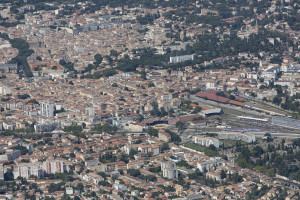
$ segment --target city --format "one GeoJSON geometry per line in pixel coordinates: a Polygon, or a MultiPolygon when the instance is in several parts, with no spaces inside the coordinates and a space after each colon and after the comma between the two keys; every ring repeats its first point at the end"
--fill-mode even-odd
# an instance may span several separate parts
{"type": "Polygon", "coordinates": [[[185,200],[208,199],[228,199],[299,200],[300,176],[300,16],[298,0],[250,0],[246,1],[216,0],[142,0],[129,1],[35,0],[1,0],[0,6],[0,199],[86,199],[90,200],[99,199],[176,199],[185,200]]]}

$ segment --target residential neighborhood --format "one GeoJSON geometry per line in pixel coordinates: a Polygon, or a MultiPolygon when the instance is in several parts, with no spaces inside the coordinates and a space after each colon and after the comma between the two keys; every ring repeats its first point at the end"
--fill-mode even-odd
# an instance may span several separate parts
{"type": "Polygon", "coordinates": [[[85,199],[89,200],[100,199],[116,200],[127,199],[168,199],[189,200],[200,199],[295,200],[300,199],[300,95],[299,0],[276,0],[235,1],[203,0],[136,1],[26,0],[2,0],[0,5],[0,199],[85,199]]]}

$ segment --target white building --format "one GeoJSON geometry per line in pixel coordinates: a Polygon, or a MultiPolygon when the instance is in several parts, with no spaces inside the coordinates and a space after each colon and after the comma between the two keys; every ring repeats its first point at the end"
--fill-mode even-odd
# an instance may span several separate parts
{"type": "Polygon", "coordinates": [[[253,72],[247,72],[247,78],[249,79],[253,79],[257,80],[258,79],[258,75],[257,72],[251,71],[253,72]]]}
{"type": "Polygon", "coordinates": [[[56,128],[60,128],[61,126],[60,122],[44,121],[43,123],[39,123],[34,125],[35,132],[41,133],[44,132],[50,132],[56,129],[56,128]]]}
{"type": "Polygon", "coordinates": [[[218,181],[222,180],[221,179],[221,175],[219,173],[211,172],[207,172],[206,174],[206,178],[218,181]]]}
{"type": "Polygon", "coordinates": [[[257,98],[262,100],[264,97],[268,98],[272,98],[276,96],[277,95],[277,91],[275,89],[269,90],[270,89],[265,89],[263,90],[259,90],[259,92],[257,92],[257,98]]]}
{"type": "Polygon", "coordinates": [[[44,102],[42,103],[41,104],[41,115],[47,117],[51,118],[54,117],[55,105],[50,103],[51,102],[44,102]]]}
{"type": "Polygon", "coordinates": [[[219,148],[220,143],[218,139],[210,137],[200,136],[193,136],[193,139],[194,143],[204,146],[209,147],[211,145],[216,146],[214,147],[219,148]]]}
{"type": "Polygon", "coordinates": [[[105,179],[101,176],[95,173],[90,172],[90,173],[82,175],[80,175],[81,179],[87,182],[93,181],[95,183],[93,184],[99,185],[97,184],[105,179]]]}
{"type": "Polygon", "coordinates": [[[207,81],[205,84],[206,89],[215,89],[217,85],[218,84],[214,81],[207,81]]]}
{"type": "Polygon", "coordinates": [[[265,78],[264,79],[264,82],[274,81],[277,80],[278,76],[278,74],[280,71],[280,66],[269,66],[267,70],[263,71],[261,71],[261,77],[265,78]]]}
{"type": "Polygon", "coordinates": [[[87,108],[85,110],[85,114],[88,116],[95,116],[95,109],[92,107],[87,108]]]}
{"type": "Polygon", "coordinates": [[[3,95],[12,94],[12,92],[10,88],[6,86],[0,86],[0,94],[3,95]]]}
{"type": "Polygon", "coordinates": [[[18,177],[22,177],[27,179],[31,176],[35,176],[39,178],[43,176],[44,176],[44,170],[42,168],[41,164],[37,163],[19,163],[21,164],[17,164],[16,168],[15,166],[15,171],[13,172],[15,180],[18,177]]]}
{"type": "Polygon", "coordinates": [[[74,191],[73,193],[73,188],[71,187],[66,187],[65,191],[66,189],[66,194],[71,195],[73,195],[74,191]]]}
{"type": "Polygon", "coordinates": [[[0,180],[4,180],[4,169],[2,165],[0,167],[0,180]]]}
{"type": "Polygon", "coordinates": [[[52,160],[48,161],[44,161],[42,166],[44,171],[48,174],[61,173],[68,172],[69,170],[69,165],[63,160],[52,160]]]}
{"type": "Polygon", "coordinates": [[[185,56],[180,56],[170,57],[170,63],[176,63],[183,62],[189,60],[194,60],[194,55],[183,55],[185,56]]]}
{"type": "Polygon", "coordinates": [[[143,153],[143,154],[152,153],[153,156],[160,154],[161,150],[161,146],[160,145],[152,144],[147,145],[143,144],[135,144],[131,145],[125,145],[124,148],[125,152],[129,155],[131,149],[134,149],[135,151],[139,151],[143,153]]]}
{"type": "Polygon", "coordinates": [[[206,170],[209,171],[211,168],[222,165],[225,161],[220,157],[211,157],[210,159],[203,162],[201,162],[197,163],[197,168],[202,172],[206,170]]]}
{"type": "Polygon", "coordinates": [[[170,179],[177,178],[178,178],[178,169],[176,168],[176,164],[174,162],[168,161],[164,161],[162,162],[161,163],[161,169],[163,173],[163,177],[170,179]]]}
{"type": "Polygon", "coordinates": [[[127,186],[126,186],[122,184],[116,183],[114,184],[113,185],[113,189],[120,191],[124,191],[127,190],[127,186]]]}

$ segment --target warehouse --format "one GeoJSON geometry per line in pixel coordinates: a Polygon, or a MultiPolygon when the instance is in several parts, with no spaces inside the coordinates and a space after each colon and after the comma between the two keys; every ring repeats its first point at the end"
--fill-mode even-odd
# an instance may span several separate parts
{"type": "Polygon", "coordinates": [[[268,119],[266,118],[257,118],[245,116],[237,116],[238,119],[242,121],[252,122],[256,123],[260,123],[267,124],[268,123],[268,119]]]}

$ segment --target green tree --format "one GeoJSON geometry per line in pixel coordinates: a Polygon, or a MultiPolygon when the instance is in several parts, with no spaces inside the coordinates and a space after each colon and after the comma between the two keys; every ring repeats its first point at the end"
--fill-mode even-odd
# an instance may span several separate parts
{"type": "Polygon", "coordinates": [[[148,82],[148,87],[155,87],[155,84],[152,82],[148,82]]]}
{"type": "Polygon", "coordinates": [[[60,66],[61,64],[63,67],[66,63],[66,61],[62,59],[59,61],[60,66]]]}
{"type": "Polygon", "coordinates": [[[161,148],[162,151],[165,151],[170,149],[169,144],[167,143],[163,143],[163,144],[161,148]]]}
{"type": "Polygon", "coordinates": [[[136,153],[138,152],[134,149],[130,149],[129,154],[130,159],[134,159],[134,155],[138,154],[136,153]]]}
{"type": "Polygon", "coordinates": [[[221,179],[225,179],[227,176],[226,172],[223,170],[221,170],[220,177],[221,175],[221,179]]]}
{"type": "Polygon", "coordinates": [[[184,123],[181,121],[177,121],[176,124],[176,129],[177,127],[179,131],[184,129],[184,123]]]}
{"type": "Polygon", "coordinates": [[[144,116],[140,114],[139,114],[137,118],[138,122],[142,122],[144,120],[144,116]]]}
{"type": "Polygon", "coordinates": [[[147,133],[151,136],[154,137],[158,137],[158,130],[154,128],[150,127],[149,126],[148,131],[147,133]]]}
{"type": "Polygon", "coordinates": [[[67,22],[63,20],[63,21],[60,22],[62,26],[68,25],[67,24],[67,22]]]}
{"type": "Polygon", "coordinates": [[[95,64],[99,64],[98,65],[102,63],[103,58],[100,54],[96,54],[94,57],[95,61],[96,60],[95,64]]]}
{"type": "Polygon", "coordinates": [[[36,60],[42,61],[42,59],[39,55],[38,57],[37,55],[36,60]]]}
{"type": "Polygon", "coordinates": [[[110,55],[115,57],[119,57],[117,56],[119,55],[117,51],[113,50],[110,50],[110,55]]]}
{"type": "Polygon", "coordinates": [[[24,95],[17,95],[19,99],[25,99],[30,98],[30,95],[26,94],[22,94],[24,95]]]}
{"type": "Polygon", "coordinates": [[[137,177],[141,174],[139,170],[137,169],[129,169],[128,168],[127,173],[132,176],[137,177]]]}
{"type": "Polygon", "coordinates": [[[147,74],[144,69],[141,73],[141,77],[143,80],[147,80],[147,74]]]}
{"type": "Polygon", "coordinates": [[[196,114],[202,111],[202,108],[200,107],[195,107],[194,112],[193,110],[192,114],[196,114]]]}
{"type": "Polygon", "coordinates": [[[77,156],[72,152],[72,153],[69,154],[69,157],[73,158],[77,156]]]}
{"type": "Polygon", "coordinates": [[[71,197],[69,195],[65,194],[61,197],[61,200],[71,200],[71,197]]]}
{"type": "Polygon", "coordinates": [[[5,174],[4,172],[4,180],[7,181],[13,181],[14,179],[14,177],[12,169],[8,169],[6,172],[5,174]]]}
{"type": "Polygon", "coordinates": [[[276,96],[275,96],[272,101],[272,103],[273,103],[279,106],[282,100],[280,97],[276,96]]]}

